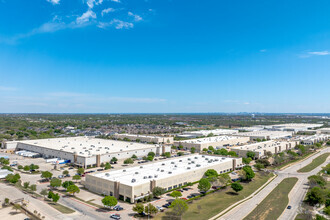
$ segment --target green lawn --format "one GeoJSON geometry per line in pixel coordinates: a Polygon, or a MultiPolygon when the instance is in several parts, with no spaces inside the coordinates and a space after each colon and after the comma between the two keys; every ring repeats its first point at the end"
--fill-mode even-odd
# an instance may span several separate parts
{"type": "Polygon", "coordinates": [[[58,203],[50,202],[48,201],[47,203],[54,208],[64,214],[70,214],[75,212],[75,211],[69,208],[58,203]]]}
{"type": "Polygon", "coordinates": [[[295,178],[286,178],[260,203],[244,220],[257,220],[261,219],[266,220],[273,220],[278,219],[278,218],[286,208],[288,204],[289,200],[288,195],[291,190],[294,186],[298,180],[298,178],[293,177],[295,178]]]}
{"type": "MultiPolygon", "coordinates": [[[[209,194],[204,197],[192,201],[189,205],[188,211],[182,216],[182,219],[196,220],[200,220],[202,215],[204,220],[212,217],[224,210],[231,205],[247,197],[257,190],[271,178],[274,174],[266,174],[262,172],[257,172],[255,177],[252,182],[248,183],[242,183],[244,188],[238,195],[233,193],[234,192],[229,185],[226,189],[220,190],[214,193],[209,194]]],[[[166,214],[170,214],[170,208],[168,211],[160,214],[155,217],[155,219],[170,219],[166,214]]]]}
{"type": "Polygon", "coordinates": [[[327,158],[330,154],[330,153],[325,153],[321,155],[314,159],[313,160],[311,163],[304,167],[298,170],[298,172],[309,172],[313,170],[319,166],[326,161],[327,158]]]}

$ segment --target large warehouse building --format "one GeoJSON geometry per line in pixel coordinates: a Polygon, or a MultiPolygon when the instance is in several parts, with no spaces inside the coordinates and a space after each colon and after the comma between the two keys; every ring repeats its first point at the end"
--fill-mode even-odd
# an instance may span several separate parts
{"type": "Polygon", "coordinates": [[[241,158],[231,158],[203,155],[189,155],[191,156],[181,157],[174,159],[154,163],[146,165],[133,167],[125,169],[86,175],[86,179],[83,183],[90,191],[106,195],[112,195],[118,198],[132,203],[150,194],[155,186],[170,190],[182,186],[190,182],[195,182],[202,178],[206,170],[213,169],[220,173],[228,172],[242,167],[243,166],[241,158]]]}
{"type": "Polygon", "coordinates": [[[275,131],[263,130],[259,130],[261,131],[245,132],[240,133],[236,134],[233,135],[237,136],[248,137],[252,140],[258,140],[256,139],[264,140],[262,139],[269,140],[286,138],[291,138],[293,134],[291,133],[293,132],[279,131],[275,131]]]}
{"type": "Polygon", "coordinates": [[[193,147],[195,148],[197,152],[201,152],[204,148],[208,148],[210,146],[215,147],[213,148],[221,147],[238,145],[247,143],[250,139],[249,137],[229,136],[215,136],[213,137],[208,137],[204,138],[194,139],[179,141],[175,141],[174,144],[177,147],[181,145],[184,149],[188,149],[189,150],[193,147]]]}
{"type": "Polygon", "coordinates": [[[10,149],[21,150],[38,153],[47,158],[59,158],[65,160],[69,160],[76,165],[85,167],[96,166],[100,166],[101,163],[109,162],[114,156],[118,159],[124,159],[129,158],[134,154],[138,157],[146,156],[150,152],[154,152],[157,156],[166,152],[170,152],[170,146],[164,146],[153,144],[145,144],[132,142],[128,142],[88,137],[70,137],[68,138],[62,138],[44,139],[21,141],[14,141],[5,143],[6,147],[10,149]]]}
{"type": "Polygon", "coordinates": [[[312,145],[321,141],[327,141],[329,139],[330,135],[324,134],[314,134],[316,135],[308,136],[300,136],[296,138],[300,141],[301,144],[306,145],[312,145]]]}
{"type": "Polygon", "coordinates": [[[281,152],[285,150],[288,150],[295,147],[295,146],[299,144],[299,141],[277,141],[271,140],[269,141],[259,142],[251,144],[240,146],[230,148],[232,152],[233,151],[236,152],[239,157],[247,157],[247,153],[250,152],[254,152],[255,154],[255,158],[261,158],[265,156],[267,151],[273,153],[271,154],[276,154],[281,152]]]}
{"type": "Polygon", "coordinates": [[[316,124],[298,123],[290,123],[288,124],[284,124],[272,125],[272,129],[274,130],[283,131],[291,131],[296,133],[300,131],[306,131],[310,129],[313,129],[318,128],[323,126],[323,124],[316,124]]]}
{"type": "Polygon", "coordinates": [[[193,138],[205,136],[211,135],[215,136],[222,135],[228,135],[238,133],[238,130],[224,129],[215,129],[213,130],[207,130],[189,131],[183,132],[183,133],[176,136],[180,137],[189,138],[193,138]]]}
{"type": "Polygon", "coordinates": [[[173,137],[157,136],[146,135],[132,134],[128,134],[124,133],[126,134],[117,134],[113,135],[114,137],[118,139],[122,139],[126,138],[130,140],[135,141],[139,140],[141,142],[153,143],[160,144],[173,144],[173,137]]]}

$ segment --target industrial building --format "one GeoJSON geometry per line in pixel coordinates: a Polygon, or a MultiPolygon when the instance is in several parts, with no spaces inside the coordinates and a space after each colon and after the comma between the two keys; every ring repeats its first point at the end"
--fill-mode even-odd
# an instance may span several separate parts
{"type": "Polygon", "coordinates": [[[326,134],[330,134],[330,128],[320,128],[322,129],[317,129],[317,133],[326,134]]]}
{"type": "Polygon", "coordinates": [[[234,130],[237,130],[243,132],[250,132],[263,130],[265,127],[266,126],[260,125],[257,125],[249,127],[244,127],[234,128],[234,130]]]}
{"type": "Polygon", "coordinates": [[[324,125],[322,124],[316,124],[298,123],[290,123],[288,124],[284,124],[272,125],[272,130],[283,131],[291,131],[295,133],[304,131],[321,127],[324,125]]]}
{"type": "Polygon", "coordinates": [[[215,137],[210,137],[194,139],[180,141],[176,141],[174,142],[174,146],[183,146],[184,149],[189,150],[193,147],[195,148],[197,152],[201,152],[204,148],[208,148],[210,146],[217,148],[229,146],[239,145],[247,143],[250,139],[249,137],[231,136],[213,136],[215,137]]]}
{"type": "Polygon", "coordinates": [[[314,144],[319,142],[322,141],[327,141],[329,139],[330,135],[324,134],[314,134],[316,135],[308,136],[300,136],[296,138],[300,141],[301,144],[306,145],[314,145],[314,144]]]}
{"type": "Polygon", "coordinates": [[[259,142],[251,144],[240,146],[230,148],[232,152],[233,151],[236,152],[239,157],[248,157],[246,156],[248,152],[254,152],[255,154],[255,158],[261,158],[265,156],[267,151],[273,153],[271,154],[276,154],[285,150],[288,150],[295,147],[295,146],[299,144],[299,141],[277,141],[271,140],[269,141],[259,142]]]}
{"type": "Polygon", "coordinates": [[[113,136],[117,139],[122,139],[126,138],[133,141],[137,141],[138,140],[140,142],[150,143],[161,144],[173,144],[173,137],[157,136],[146,135],[132,134],[114,134],[113,136]]]}
{"type": "Polygon", "coordinates": [[[132,157],[134,154],[138,157],[146,156],[149,152],[153,152],[157,155],[160,155],[166,152],[170,152],[170,146],[163,146],[155,144],[146,144],[142,143],[118,141],[116,140],[101,139],[90,137],[69,137],[67,138],[60,138],[44,139],[20,141],[14,141],[5,143],[6,148],[18,151],[26,151],[40,154],[43,158],[58,158],[62,160],[70,160],[70,162],[78,166],[86,167],[95,166],[100,166],[101,163],[109,162],[114,156],[118,159],[124,159],[132,157]]]}
{"type": "Polygon", "coordinates": [[[179,158],[167,160],[146,165],[138,166],[125,169],[109,171],[93,174],[87,174],[86,179],[83,183],[87,189],[93,192],[106,195],[112,195],[118,198],[132,203],[152,193],[153,188],[157,186],[168,190],[182,186],[190,182],[194,182],[200,180],[208,169],[215,169],[217,172],[222,173],[228,172],[243,167],[242,158],[230,158],[205,155],[192,155],[179,158]]]}
{"type": "Polygon", "coordinates": [[[293,134],[291,133],[293,132],[281,131],[275,131],[263,130],[259,130],[261,131],[245,132],[240,133],[236,134],[232,134],[236,136],[248,137],[251,139],[249,140],[254,140],[254,141],[258,139],[263,140],[269,140],[287,138],[291,138],[293,134]]]}
{"type": "Polygon", "coordinates": [[[177,135],[177,137],[189,138],[204,137],[205,137],[209,135],[215,136],[222,135],[228,135],[238,133],[238,131],[237,130],[225,129],[216,129],[212,130],[207,130],[189,131],[184,132],[181,134],[177,135]]]}

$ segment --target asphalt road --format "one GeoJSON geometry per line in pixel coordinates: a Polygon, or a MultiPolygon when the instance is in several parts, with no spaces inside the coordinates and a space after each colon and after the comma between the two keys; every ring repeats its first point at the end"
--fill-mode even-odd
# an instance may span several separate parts
{"type": "Polygon", "coordinates": [[[323,149],[319,152],[311,157],[305,160],[300,163],[293,165],[281,171],[275,171],[279,175],[256,195],[252,198],[235,207],[224,215],[218,218],[219,219],[227,220],[238,219],[242,219],[248,215],[251,211],[255,209],[260,202],[284,179],[290,177],[297,177],[298,181],[289,194],[289,205],[293,206],[291,210],[286,209],[282,214],[279,219],[287,220],[290,219],[294,219],[294,218],[298,211],[299,206],[303,199],[307,190],[307,177],[313,175],[320,171],[322,166],[329,162],[329,159],[323,164],[317,168],[310,172],[306,173],[296,173],[300,168],[305,166],[310,163],[313,159],[326,152],[330,152],[330,147],[323,149]]]}

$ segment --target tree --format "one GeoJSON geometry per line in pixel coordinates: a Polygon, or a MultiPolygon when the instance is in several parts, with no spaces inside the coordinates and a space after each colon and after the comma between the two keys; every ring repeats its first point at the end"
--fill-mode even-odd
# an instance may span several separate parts
{"type": "Polygon", "coordinates": [[[322,192],[322,190],[318,187],[314,187],[307,193],[306,200],[309,204],[313,206],[317,204],[324,204],[326,200],[325,197],[324,192],[322,192]]]}
{"type": "Polygon", "coordinates": [[[8,199],[10,198],[5,198],[4,203],[5,201],[5,205],[8,205],[10,200],[8,199]]]}
{"type": "Polygon", "coordinates": [[[313,175],[309,177],[308,176],[309,183],[311,187],[313,187],[317,185],[321,186],[319,187],[324,187],[327,183],[325,179],[321,176],[317,175],[313,175]]]}
{"type": "Polygon", "coordinates": [[[27,165],[23,167],[24,172],[25,171],[29,171],[30,169],[31,168],[27,165]]]}
{"type": "Polygon", "coordinates": [[[69,185],[67,188],[67,192],[68,192],[73,195],[76,193],[79,193],[80,191],[79,187],[75,185],[69,185]]]}
{"type": "Polygon", "coordinates": [[[82,168],[78,168],[77,171],[77,173],[80,175],[84,174],[85,170],[85,169],[81,167],[82,168]]]}
{"type": "Polygon", "coordinates": [[[75,184],[71,181],[66,181],[62,183],[62,187],[66,189],[71,185],[73,185],[75,184]]]}
{"type": "Polygon", "coordinates": [[[44,171],[43,173],[42,171],[41,177],[46,179],[50,179],[53,175],[52,173],[48,171],[44,171]]]}
{"type": "Polygon", "coordinates": [[[29,186],[30,182],[24,182],[23,185],[23,186],[26,190],[29,186]]]}
{"type": "Polygon", "coordinates": [[[18,174],[12,175],[14,174],[8,174],[5,178],[7,181],[14,184],[17,183],[20,178],[20,175],[18,174]]]}
{"type": "Polygon", "coordinates": [[[111,169],[111,167],[110,163],[107,162],[104,167],[104,171],[105,170],[111,169]]]}
{"type": "Polygon", "coordinates": [[[260,163],[257,163],[253,166],[260,171],[260,170],[264,168],[264,165],[260,163]]]}
{"type": "Polygon", "coordinates": [[[146,159],[146,160],[151,161],[153,161],[154,157],[150,155],[151,156],[147,156],[146,159]]]}
{"type": "Polygon", "coordinates": [[[158,211],[158,209],[150,203],[149,204],[145,206],[145,213],[147,213],[150,217],[152,214],[156,214],[158,211]]]}
{"type": "Polygon", "coordinates": [[[77,175],[75,175],[71,178],[74,180],[76,180],[76,181],[81,179],[81,176],[77,175]]]}
{"type": "Polygon", "coordinates": [[[137,212],[140,216],[144,211],[144,205],[140,203],[138,203],[134,206],[133,206],[132,210],[135,212],[137,212]]]}
{"type": "Polygon", "coordinates": [[[198,188],[201,192],[207,192],[211,187],[211,185],[208,179],[204,178],[203,178],[199,181],[198,188]]]}
{"type": "Polygon", "coordinates": [[[102,200],[103,205],[111,208],[111,207],[115,206],[118,202],[116,198],[112,196],[105,196],[102,200]]]}
{"type": "Polygon", "coordinates": [[[236,152],[234,151],[229,151],[228,154],[229,156],[236,157],[238,156],[236,152]]]}
{"type": "Polygon", "coordinates": [[[251,164],[249,163],[253,160],[249,157],[247,158],[242,158],[242,162],[245,164],[251,164]]]}
{"type": "Polygon", "coordinates": [[[31,192],[32,191],[36,191],[37,189],[37,188],[36,184],[32,184],[30,187],[31,192]]]}
{"type": "Polygon", "coordinates": [[[172,197],[177,198],[182,196],[182,193],[179,191],[175,191],[177,190],[173,191],[170,195],[172,197]]]}
{"type": "Polygon", "coordinates": [[[326,220],[328,219],[322,216],[317,214],[315,220],[326,220]]]}
{"type": "Polygon", "coordinates": [[[208,150],[213,151],[215,150],[213,146],[210,146],[209,145],[208,150]]]}
{"type": "Polygon", "coordinates": [[[32,164],[28,167],[30,167],[30,170],[35,170],[39,169],[39,166],[37,165],[32,164]]]}
{"type": "Polygon", "coordinates": [[[132,158],[128,158],[124,160],[124,164],[133,164],[134,162],[132,158]]]}
{"type": "Polygon", "coordinates": [[[115,163],[116,162],[119,160],[115,157],[114,156],[111,160],[111,162],[115,163]]]}
{"type": "Polygon", "coordinates": [[[164,189],[160,187],[157,187],[157,186],[153,188],[152,192],[154,197],[158,197],[165,193],[165,189],[164,189]]]}
{"type": "Polygon", "coordinates": [[[22,165],[18,165],[18,169],[23,169],[23,166],[22,165]]]}
{"type": "Polygon", "coordinates": [[[253,159],[255,157],[255,153],[251,151],[248,151],[246,154],[247,157],[253,159]]]}
{"type": "Polygon", "coordinates": [[[231,187],[236,193],[242,190],[243,188],[243,187],[239,182],[235,182],[231,184],[231,187]]]}
{"type": "Polygon", "coordinates": [[[182,214],[188,210],[188,206],[186,202],[187,201],[185,201],[181,199],[176,199],[171,203],[170,207],[172,208],[174,214],[178,216],[182,216],[182,214]]]}
{"type": "Polygon", "coordinates": [[[218,172],[216,170],[212,169],[209,169],[203,174],[208,177],[213,176],[218,176],[218,172]]]}
{"type": "Polygon", "coordinates": [[[64,175],[68,175],[69,173],[69,171],[67,170],[65,170],[61,173],[64,175]]]}
{"type": "Polygon", "coordinates": [[[59,194],[57,193],[55,194],[53,194],[52,197],[52,201],[56,203],[60,198],[59,194]]]}
{"type": "Polygon", "coordinates": [[[226,186],[227,184],[231,183],[231,178],[228,174],[224,173],[226,174],[220,174],[219,177],[219,182],[220,182],[222,186],[226,186]]]}
{"type": "Polygon", "coordinates": [[[165,152],[164,155],[166,158],[170,158],[171,157],[171,153],[169,152],[165,152]]]}
{"type": "Polygon", "coordinates": [[[42,189],[40,193],[42,195],[45,197],[47,194],[48,196],[48,192],[47,189],[42,189]]]}
{"type": "Polygon", "coordinates": [[[209,150],[206,148],[201,149],[205,152],[207,152],[209,150]]]}
{"type": "Polygon", "coordinates": [[[13,204],[12,210],[13,208],[17,213],[17,209],[18,211],[21,207],[20,204],[13,204]]]}
{"type": "Polygon", "coordinates": [[[196,148],[194,147],[192,147],[190,151],[191,151],[192,154],[196,152],[196,148]]]}
{"type": "Polygon", "coordinates": [[[253,179],[255,175],[255,174],[251,167],[249,166],[245,166],[243,169],[244,174],[245,178],[245,180],[249,181],[253,179]]]}
{"type": "Polygon", "coordinates": [[[52,180],[51,178],[50,185],[50,186],[56,188],[56,187],[60,187],[62,183],[62,180],[61,180],[57,178],[53,178],[52,180]]]}
{"type": "Polygon", "coordinates": [[[54,194],[52,191],[49,191],[48,194],[48,198],[51,199],[52,199],[52,198],[54,194]]]}
{"type": "Polygon", "coordinates": [[[133,159],[137,159],[137,157],[134,153],[131,158],[133,159]]]}
{"type": "Polygon", "coordinates": [[[155,153],[151,151],[151,152],[148,153],[148,157],[149,156],[155,157],[155,153]]]}

